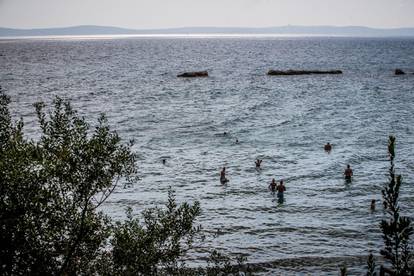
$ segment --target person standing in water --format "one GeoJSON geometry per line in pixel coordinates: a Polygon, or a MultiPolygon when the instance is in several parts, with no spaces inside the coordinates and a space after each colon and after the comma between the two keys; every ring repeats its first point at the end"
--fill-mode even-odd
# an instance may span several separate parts
{"type": "Polygon", "coordinates": [[[324,149],[326,152],[330,152],[332,149],[332,145],[328,142],[324,147],[324,149]]]}
{"type": "Polygon", "coordinates": [[[353,172],[352,168],[351,170],[349,163],[347,166],[347,167],[344,172],[345,180],[350,181],[352,180],[353,172]]]}
{"type": "Polygon", "coordinates": [[[283,202],[284,196],[284,191],[286,191],[286,188],[283,183],[283,178],[280,182],[280,183],[277,187],[277,196],[279,200],[279,202],[283,202]]]}
{"type": "Polygon", "coordinates": [[[375,211],[375,207],[376,201],[375,199],[372,199],[370,209],[371,211],[375,211]]]}
{"type": "Polygon", "coordinates": [[[228,182],[229,181],[226,177],[225,167],[223,167],[220,173],[220,182],[223,184],[228,182]]]}
{"type": "Polygon", "coordinates": [[[274,193],[276,189],[277,183],[276,184],[274,177],[268,187],[270,191],[271,189],[272,193],[274,193]]]}

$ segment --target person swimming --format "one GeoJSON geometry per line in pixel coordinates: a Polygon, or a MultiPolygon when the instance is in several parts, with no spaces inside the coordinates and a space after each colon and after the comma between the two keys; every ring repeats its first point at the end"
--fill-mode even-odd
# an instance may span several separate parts
{"type": "Polygon", "coordinates": [[[284,195],[284,191],[286,191],[286,188],[283,183],[283,179],[282,179],[277,187],[277,196],[280,201],[283,201],[284,195]]]}
{"type": "Polygon", "coordinates": [[[260,169],[261,168],[261,164],[263,160],[259,159],[258,158],[255,162],[256,168],[260,169]]]}
{"type": "Polygon", "coordinates": [[[223,184],[227,183],[229,181],[226,177],[225,167],[223,167],[220,173],[220,182],[223,184]]]}
{"type": "Polygon", "coordinates": [[[374,199],[373,198],[371,202],[370,209],[371,211],[375,211],[375,206],[376,200],[374,199]]]}
{"type": "Polygon", "coordinates": [[[329,142],[324,146],[324,150],[328,152],[332,150],[332,146],[329,142]]]}
{"type": "Polygon", "coordinates": [[[165,166],[166,162],[166,159],[162,159],[162,162],[165,166]]]}
{"type": "Polygon", "coordinates": [[[349,163],[347,166],[347,167],[344,172],[345,180],[350,181],[352,180],[353,172],[352,168],[351,170],[349,163]]]}
{"type": "Polygon", "coordinates": [[[277,191],[276,190],[277,184],[274,178],[273,178],[271,182],[268,187],[270,191],[271,190],[273,192],[277,191]]]}

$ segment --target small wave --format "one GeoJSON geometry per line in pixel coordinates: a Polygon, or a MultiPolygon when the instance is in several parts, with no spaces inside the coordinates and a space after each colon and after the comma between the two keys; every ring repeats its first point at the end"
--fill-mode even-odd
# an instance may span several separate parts
{"type": "MultiPolygon", "coordinates": [[[[334,276],[339,273],[339,267],[344,266],[348,267],[349,272],[352,272],[353,268],[357,268],[358,274],[360,274],[364,271],[367,260],[367,255],[358,255],[356,256],[347,256],[331,257],[313,256],[292,258],[280,259],[268,262],[258,263],[249,263],[249,267],[256,271],[280,272],[284,271],[286,273],[299,272],[304,273],[309,272],[315,275],[319,273],[323,273],[334,272],[334,276]]],[[[376,256],[376,264],[384,262],[380,257],[376,256]]]]}

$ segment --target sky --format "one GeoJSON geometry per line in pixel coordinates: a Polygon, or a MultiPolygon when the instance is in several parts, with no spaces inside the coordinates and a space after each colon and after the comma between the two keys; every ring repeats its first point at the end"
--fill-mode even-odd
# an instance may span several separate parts
{"type": "Polygon", "coordinates": [[[262,27],[292,25],[299,25],[312,26],[317,25],[352,26],[364,26],[381,28],[414,27],[414,0],[0,0],[0,27],[23,28],[40,28],[61,27],[79,25],[95,25],[125,27],[135,29],[147,29],[206,26],[229,27],[262,27]]]}

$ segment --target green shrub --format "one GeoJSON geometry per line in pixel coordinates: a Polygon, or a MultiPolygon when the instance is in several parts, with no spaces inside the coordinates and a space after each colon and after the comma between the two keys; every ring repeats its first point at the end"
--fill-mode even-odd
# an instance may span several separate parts
{"type": "Polygon", "coordinates": [[[121,181],[133,181],[136,175],[136,155],[131,152],[130,144],[124,145],[116,132],[111,131],[104,115],[99,118],[97,126],[92,129],[85,120],[77,115],[68,102],[56,97],[52,112],[45,113],[43,103],[34,104],[40,127],[40,138],[35,141],[24,137],[22,120],[13,124],[8,107],[11,99],[0,89],[0,275],[109,275],[200,274],[207,274],[207,269],[187,269],[182,258],[192,247],[195,237],[199,238],[200,228],[193,225],[200,212],[199,203],[177,205],[171,190],[166,208],[155,208],[144,211],[142,222],[132,216],[131,209],[127,210],[127,219],[122,222],[113,223],[109,217],[97,210],[111,194],[121,181]]]}

